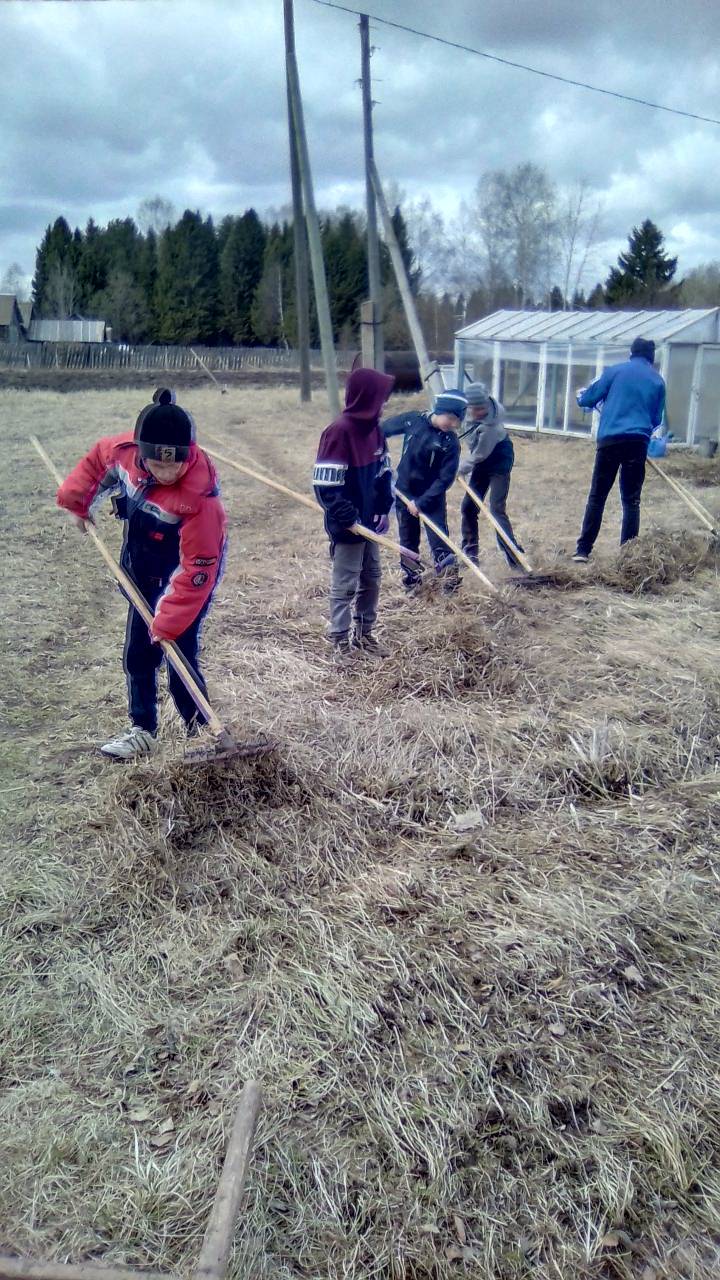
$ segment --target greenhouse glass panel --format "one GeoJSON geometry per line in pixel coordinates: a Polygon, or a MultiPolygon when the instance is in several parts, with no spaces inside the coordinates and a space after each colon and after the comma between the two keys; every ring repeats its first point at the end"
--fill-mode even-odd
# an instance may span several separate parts
{"type": "Polygon", "coordinates": [[[691,390],[697,350],[697,346],[683,345],[671,345],[667,379],[666,424],[677,442],[687,442],[689,410],[691,399],[691,390]]]}
{"type": "Polygon", "coordinates": [[[488,390],[492,389],[493,366],[493,361],[491,356],[485,356],[483,357],[477,357],[466,365],[466,370],[472,381],[484,383],[488,390]]]}
{"type": "Polygon", "coordinates": [[[704,348],[701,376],[700,391],[695,422],[694,443],[706,440],[718,441],[720,437],[720,347],[708,346],[704,348]]]}
{"type": "Polygon", "coordinates": [[[565,364],[549,363],[547,368],[542,423],[544,427],[550,430],[563,430],[563,425],[567,368],[565,364]]]}
{"type": "Polygon", "coordinates": [[[568,430],[590,435],[593,424],[593,413],[583,410],[577,403],[577,395],[581,389],[587,388],[595,379],[595,365],[573,363],[571,370],[568,430]]]}
{"type": "Polygon", "coordinates": [[[531,364],[523,361],[502,359],[500,366],[500,385],[499,398],[505,408],[508,421],[512,424],[535,427],[536,420],[539,368],[538,364],[531,364]]]}

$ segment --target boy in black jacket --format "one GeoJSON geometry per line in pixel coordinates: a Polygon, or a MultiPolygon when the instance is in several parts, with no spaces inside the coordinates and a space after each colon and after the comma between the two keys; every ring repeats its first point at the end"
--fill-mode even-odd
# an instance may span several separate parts
{"type": "Polygon", "coordinates": [[[329,637],[339,658],[347,658],[357,649],[377,657],[387,656],[373,633],[377,612],[381,575],[379,547],[349,529],[355,522],[385,534],[389,528],[388,513],[392,505],[391,470],[383,433],[379,425],[380,414],[394,384],[394,378],[371,369],[360,368],[351,373],[346,384],[345,410],[342,415],[327,427],[321,436],[313,477],[315,494],[325,513],[325,527],[329,538],[332,563],[329,637]]]}
{"type": "MultiPolygon", "coordinates": [[[[452,388],[437,396],[432,413],[411,412],[388,419],[382,425],[385,437],[404,434],[403,451],[397,474],[397,489],[412,501],[409,508],[398,498],[396,508],[401,544],[414,551],[419,550],[421,522],[418,517],[419,511],[434,521],[444,533],[448,534],[446,494],[457,475],[460,453],[460,445],[456,434],[467,409],[467,399],[461,391],[452,388]]],[[[456,558],[443,541],[431,529],[425,529],[437,573],[445,578],[445,590],[452,591],[458,588],[459,580],[456,558]]],[[[403,584],[408,592],[414,592],[421,583],[421,571],[414,562],[401,560],[403,584]]]]}

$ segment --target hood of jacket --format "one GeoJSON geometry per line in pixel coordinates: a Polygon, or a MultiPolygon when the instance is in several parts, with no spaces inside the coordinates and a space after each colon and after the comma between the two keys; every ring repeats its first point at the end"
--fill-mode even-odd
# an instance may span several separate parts
{"type": "Polygon", "coordinates": [[[346,424],[361,429],[369,430],[377,426],[384,405],[395,383],[394,377],[372,369],[360,368],[352,371],[347,380],[345,391],[345,407],[340,419],[346,424]]]}
{"type": "Polygon", "coordinates": [[[504,424],[506,415],[503,405],[492,397],[489,397],[490,411],[484,419],[478,422],[468,437],[468,446],[470,457],[473,462],[480,462],[485,460],[493,451],[498,444],[507,437],[507,431],[504,424]]]}

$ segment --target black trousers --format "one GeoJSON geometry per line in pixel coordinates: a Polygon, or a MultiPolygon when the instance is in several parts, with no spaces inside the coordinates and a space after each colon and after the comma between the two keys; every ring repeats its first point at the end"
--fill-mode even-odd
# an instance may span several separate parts
{"type": "Polygon", "coordinates": [[[619,484],[622,507],[621,545],[638,536],[640,524],[640,504],[649,439],[636,433],[613,438],[598,444],[591,483],[581,531],[577,544],[577,553],[589,555],[600,531],[606,501],[619,473],[619,484]]]}
{"type": "MultiPolygon", "coordinates": [[[[470,486],[484,502],[489,489],[489,507],[490,511],[504,531],[520,551],[524,550],[515,537],[506,509],[506,503],[510,485],[510,471],[498,472],[490,470],[485,463],[481,462],[475,465],[468,480],[470,486]]],[[[477,559],[479,539],[479,511],[477,505],[469,495],[465,493],[461,505],[461,526],[462,548],[471,559],[477,559]]],[[[513,566],[519,562],[500,537],[496,533],[497,545],[504,554],[509,564],[513,566]]]]}
{"type": "MultiPolygon", "coordinates": [[[[410,550],[419,552],[421,536],[421,522],[419,518],[412,515],[401,501],[397,498],[396,507],[400,542],[410,550]]],[[[426,535],[437,573],[453,573],[457,578],[457,565],[456,558],[445,542],[426,526],[426,535]]],[[[432,507],[424,512],[444,533],[448,534],[447,512],[445,494],[432,507]]],[[[422,572],[416,561],[400,559],[404,586],[411,587],[418,584],[422,577],[422,572]]]]}
{"type": "MultiPolygon", "coordinates": [[[[127,620],[123,664],[127,679],[130,718],[132,723],[152,733],[156,733],[158,722],[157,699],[157,673],[165,658],[160,645],[152,642],[147,625],[131,604],[127,620]]],[[[168,683],[171,696],[180,715],[190,731],[206,721],[206,717],[196,706],[181,680],[172,667],[168,667],[168,683]]],[[[206,687],[198,667],[198,650],[201,625],[210,603],[209,599],[192,624],[174,641],[187,660],[203,693],[207,695],[206,687]]],[[[164,587],[158,580],[136,582],[149,605],[153,610],[164,587]]]]}

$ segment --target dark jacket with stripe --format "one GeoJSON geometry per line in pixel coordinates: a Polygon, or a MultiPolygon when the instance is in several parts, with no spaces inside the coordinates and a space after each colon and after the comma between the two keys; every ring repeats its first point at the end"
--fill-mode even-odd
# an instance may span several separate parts
{"type": "Polygon", "coordinates": [[[378,418],[395,380],[374,370],[360,369],[351,373],[347,383],[345,412],[324,431],[320,440],[313,475],[314,492],[324,511],[325,528],[331,542],[354,543],[362,540],[361,536],[350,532],[349,526],[357,522],[372,528],[375,517],[387,514],[392,506],[391,464],[378,418]]]}
{"type": "Polygon", "coordinates": [[[382,425],[386,437],[403,434],[405,438],[402,455],[397,473],[397,488],[414,501],[419,510],[429,515],[441,500],[456,478],[460,456],[460,444],[455,431],[442,431],[434,426],[428,413],[411,412],[386,419],[382,425]]]}

